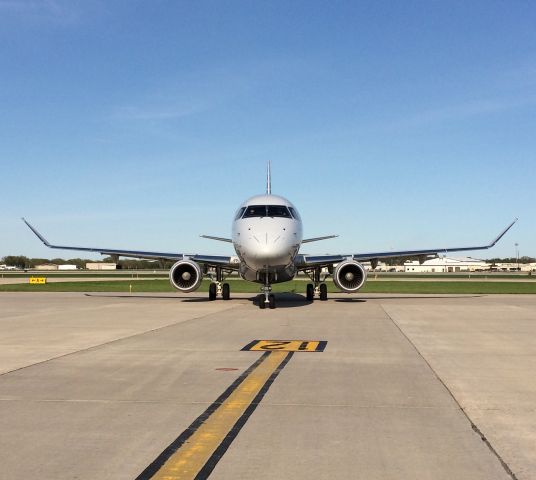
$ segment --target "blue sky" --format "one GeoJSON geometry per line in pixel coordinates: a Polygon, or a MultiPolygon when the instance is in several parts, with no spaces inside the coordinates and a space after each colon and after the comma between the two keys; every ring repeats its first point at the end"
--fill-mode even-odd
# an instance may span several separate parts
{"type": "Polygon", "coordinates": [[[309,253],[356,253],[362,251],[461,245],[490,241],[516,215],[521,220],[497,247],[474,257],[514,256],[517,241],[521,255],[536,256],[535,214],[536,193],[536,6],[531,2],[482,1],[330,2],[300,1],[151,1],[0,0],[0,172],[1,178],[0,255],[21,254],[33,257],[74,256],[72,252],[46,250],[19,219],[24,215],[52,241],[80,245],[200,253],[230,253],[228,245],[198,238],[199,234],[228,236],[234,211],[244,198],[263,191],[266,161],[273,161],[273,191],[294,201],[303,216],[306,237],[337,233],[341,237],[307,247],[309,253]]]}

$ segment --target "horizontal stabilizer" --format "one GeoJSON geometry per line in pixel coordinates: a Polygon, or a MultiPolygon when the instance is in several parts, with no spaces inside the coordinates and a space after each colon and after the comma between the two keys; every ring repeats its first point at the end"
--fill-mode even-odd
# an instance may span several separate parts
{"type": "Polygon", "coordinates": [[[324,240],[338,237],[338,235],[329,235],[327,236],[326,236],[310,238],[302,240],[302,243],[309,243],[324,240]]]}
{"type": "Polygon", "coordinates": [[[204,235],[200,235],[201,238],[204,238],[219,241],[230,243],[232,243],[232,240],[228,238],[214,236],[204,235]]]}

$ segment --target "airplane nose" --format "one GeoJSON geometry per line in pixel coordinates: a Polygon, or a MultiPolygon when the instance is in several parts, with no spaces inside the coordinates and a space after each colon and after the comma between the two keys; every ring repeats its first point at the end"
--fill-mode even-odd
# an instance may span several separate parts
{"type": "Polygon", "coordinates": [[[256,268],[261,268],[267,265],[277,266],[278,265],[288,265],[291,259],[291,247],[288,243],[287,236],[265,232],[258,232],[252,235],[250,244],[249,253],[250,260],[254,261],[256,268]]]}

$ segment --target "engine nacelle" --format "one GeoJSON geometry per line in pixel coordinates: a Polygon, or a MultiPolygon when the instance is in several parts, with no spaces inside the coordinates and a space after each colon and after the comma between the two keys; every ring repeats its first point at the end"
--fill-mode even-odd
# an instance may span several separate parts
{"type": "Polygon", "coordinates": [[[200,266],[196,262],[189,260],[182,260],[174,264],[170,270],[169,277],[170,282],[174,288],[183,292],[190,292],[198,289],[201,284],[203,276],[200,266]]]}
{"type": "Polygon", "coordinates": [[[358,291],[365,283],[367,276],[365,268],[360,264],[352,260],[346,260],[346,261],[339,263],[335,269],[333,275],[333,281],[338,288],[344,292],[349,293],[358,291]]]}

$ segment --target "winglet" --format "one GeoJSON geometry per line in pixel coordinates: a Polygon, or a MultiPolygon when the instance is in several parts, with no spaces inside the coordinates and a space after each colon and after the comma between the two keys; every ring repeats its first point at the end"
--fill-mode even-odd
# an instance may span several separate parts
{"type": "Polygon", "coordinates": [[[507,232],[518,220],[517,216],[497,237],[489,244],[489,248],[494,246],[507,232]]]}
{"type": "Polygon", "coordinates": [[[22,219],[24,222],[33,232],[47,247],[51,247],[51,245],[35,228],[23,218],[22,219]]]}
{"type": "Polygon", "coordinates": [[[266,193],[267,195],[271,195],[271,161],[268,161],[267,170],[267,174],[266,193]]]}

